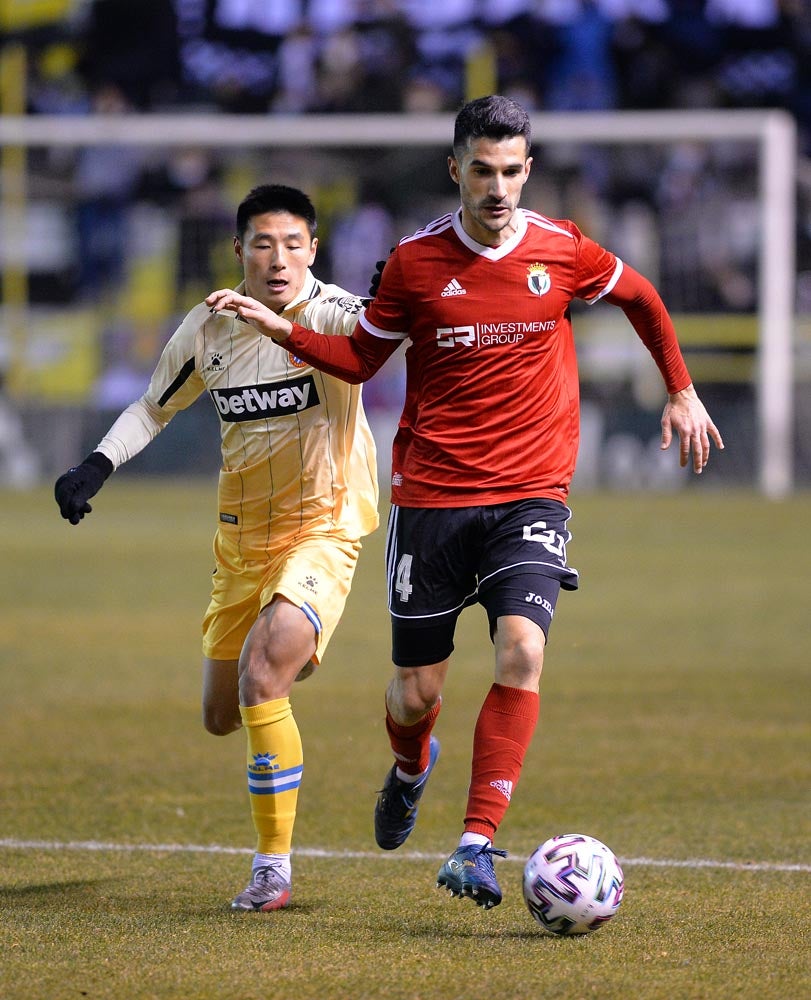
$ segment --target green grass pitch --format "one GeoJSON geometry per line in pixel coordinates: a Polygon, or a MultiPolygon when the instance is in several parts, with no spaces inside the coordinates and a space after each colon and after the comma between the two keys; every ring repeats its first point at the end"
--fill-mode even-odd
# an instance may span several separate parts
{"type": "Polygon", "coordinates": [[[382,587],[383,528],[367,541],[344,620],[318,673],[294,689],[294,707],[306,750],[295,842],[293,906],[277,915],[231,914],[227,904],[247,879],[253,835],[245,800],[243,735],[213,738],[199,725],[199,623],[208,595],[216,484],[122,479],[110,481],[89,519],[74,529],[60,519],[49,490],[2,494],[0,634],[0,950],[0,994],[5,1000],[279,998],[295,1000],[458,1000],[490,996],[514,1000],[707,1000],[797,998],[811,995],[811,698],[809,600],[811,496],[770,503],[752,494],[691,491],[672,496],[574,495],[570,559],[581,572],[581,591],[560,597],[542,684],[541,724],[497,843],[511,855],[496,863],[506,900],[489,913],[434,889],[436,871],[461,832],[475,715],[492,677],[492,654],[480,608],[463,614],[437,732],[444,746],[413,836],[401,851],[389,855],[375,849],[370,821],[376,792],[390,763],[383,722],[383,692],[389,676],[389,632],[382,587]],[[519,893],[523,861],[540,841],[562,832],[586,832],[610,844],[624,864],[627,895],[614,922],[584,939],[556,939],[531,920],[519,893]]]}

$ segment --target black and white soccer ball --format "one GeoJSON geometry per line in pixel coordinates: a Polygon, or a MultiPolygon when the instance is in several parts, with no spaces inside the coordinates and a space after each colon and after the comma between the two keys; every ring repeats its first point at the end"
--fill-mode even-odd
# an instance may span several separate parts
{"type": "Polygon", "coordinates": [[[528,859],[523,872],[523,895],[530,913],[544,929],[558,935],[584,934],[596,930],[614,917],[622,901],[624,888],[623,872],[614,854],[604,843],[590,836],[578,834],[566,834],[552,837],[538,847],[528,859]]]}

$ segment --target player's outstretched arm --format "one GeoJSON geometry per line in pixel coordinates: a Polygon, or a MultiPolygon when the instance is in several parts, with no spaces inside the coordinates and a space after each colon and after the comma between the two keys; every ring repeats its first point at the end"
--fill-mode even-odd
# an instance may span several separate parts
{"type": "Polygon", "coordinates": [[[113,463],[102,452],[94,451],[81,464],[70,469],[56,480],[54,490],[55,498],[62,516],[76,526],[84,516],[93,510],[88,500],[96,495],[113,470],[113,463]]]}
{"type": "Polygon", "coordinates": [[[700,474],[709,461],[710,441],[714,442],[717,448],[723,450],[724,446],[721,436],[691,383],[684,389],[670,394],[664,409],[661,422],[662,433],[661,446],[663,450],[669,448],[675,432],[679,440],[679,460],[682,467],[688,464],[691,452],[693,470],[696,474],[700,474]]]}
{"type": "Polygon", "coordinates": [[[398,347],[402,341],[395,339],[388,340],[369,334],[357,325],[350,336],[331,336],[289,321],[279,316],[255,300],[237,293],[230,289],[221,289],[210,294],[205,301],[213,313],[226,308],[234,311],[264,335],[275,341],[287,351],[321,371],[352,384],[358,384],[371,378],[398,347]]]}
{"type": "Polygon", "coordinates": [[[215,291],[206,297],[205,301],[213,313],[226,309],[235,311],[239,317],[251,324],[260,333],[280,343],[284,342],[292,331],[292,324],[255,299],[238,293],[231,289],[224,288],[215,291]]]}

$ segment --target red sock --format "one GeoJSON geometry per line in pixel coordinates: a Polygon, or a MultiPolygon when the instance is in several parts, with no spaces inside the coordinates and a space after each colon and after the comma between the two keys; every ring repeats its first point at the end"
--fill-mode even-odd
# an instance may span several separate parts
{"type": "Polygon", "coordinates": [[[391,746],[399,768],[406,774],[419,775],[429,766],[430,748],[429,743],[430,735],[441,706],[441,699],[433,707],[421,720],[411,726],[402,726],[393,720],[387,708],[386,713],[386,726],[391,746]]]}
{"type": "Polygon", "coordinates": [[[533,735],[539,715],[539,695],[535,692],[493,684],[482,706],[474,732],[472,773],[464,828],[465,832],[482,834],[492,839],[506,812],[510,799],[519,779],[525,754],[533,735]]]}

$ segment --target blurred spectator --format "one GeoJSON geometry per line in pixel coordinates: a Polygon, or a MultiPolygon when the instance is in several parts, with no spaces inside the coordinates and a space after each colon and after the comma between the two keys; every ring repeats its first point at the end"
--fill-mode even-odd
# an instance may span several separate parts
{"type": "Polygon", "coordinates": [[[618,21],[614,35],[613,50],[619,88],[618,108],[656,109],[666,107],[712,107],[712,70],[717,60],[718,31],[707,23],[703,15],[704,0],[680,0],[679,5],[664,9],[664,18],[635,14],[618,21]]]}
{"type": "Polygon", "coordinates": [[[278,84],[270,105],[270,110],[277,113],[287,113],[291,114],[307,112],[318,105],[318,75],[316,69],[318,47],[315,35],[306,23],[301,23],[290,33],[284,39],[279,47],[278,56],[278,84]]]}
{"type": "Polygon", "coordinates": [[[482,42],[484,35],[477,18],[477,0],[443,0],[439,2],[425,2],[421,0],[399,0],[399,7],[414,32],[417,58],[413,70],[414,77],[430,82],[445,94],[448,107],[454,107],[464,99],[464,72],[467,59],[482,42]]]}
{"type": "MultiPolygon", "coordinates": [[[[128,212],[138,186],[143,157],[136,147],[107,145],[80,148],[74,175],[78,250],[77,257],[77,285],[81,297],[94,297],[120,282],[124,273],[128,212]]],[[[91,109],[94,114],[122,114],[131,108],[119,87],[108,83],[99,86],[92,98],[91,109]]]]}
{"type": "Polygon", "coordinates": [[[387,258],[391,248],[400,236],[391,213],[386,206],[382,193],[374,182],[368,181],[361,186],[357,205],[336,218],[331,229],[330,243],[341,250],[332,257],[332,281],[355,294],[366,295],[376,260],[387,258]]]}
{"type": "Polygon", "coordinates": [[[714,22],[726,24],[734,24],[744,28],[753,29],[770,29],[777,25],[779,18],[779,3],[775,0],[706,0],[705,9],[705,15],[710,23],[714,22]]]}
{"type": "Polygon", "coordinates": [[[101,372],[93,390],[93,402],[98,408],[118,411],[143,394],[149,384],[154,359],[144,359],[139,363],[135,350],[135,336],[133,330],[125,326],[114,326],[104,331],[101,343],[101,372]]]}
{"type": "Polygon", "coordinates": [[[0,487],[16,489],[26,489],[36,484],[40,475],[41,465],[39,456],[26,440],[21,417],[9,398],[5,390],[5,372],[0,369],[0,487]]]}
{"type": "Polygon", "coordinates": [[[598,3],[591,0],[563,3],[557,0],[544,6],[547,16],[553,23],[554,53],[548,66],[543,90],[545,107],[552,111],[613,109],[617,104],[617,83],[612,53],[614,23],[598,3]]]}
{"type": "Polygon", "coordinates": [[[344,112],[356,110],[356,96],[362,92],[364,77],[364,66],[359,34],[352,25],[337,31],[325,39],[320,53],[320,71],[319,88],[321,96],[319,104],[321,110],[337,112],[344,112]]]}
{"type": "Polygon", "coordinates": [[[404,89],[403,98],[403,111],[408,114],[433,114],[448,110],[451,106],[450,97],[446,88],[441,81],[427,73],[415,72],[409,76],[404,89]]]}
{"type": "Polygon", "coordinates": [[[498,27],[515,24],[519,21],[523,21],[537,6],[536,0],[490,0],[480,6],[478,13],[481,23],[489,30],[498,27]]]}
{"type": "Polygon", "coordinates": [[[86,86],[78,72],[78,53],[74,45],[62,41],[47,45],[29,61],[31,65],[27,87],[27,101],[30,112],[44,114],[79,114],[88,112],[89,99],[86,86]]]}
{"type": "Polygon", "coordinates": [[[672,147],[660,176],[657,192],[660,226],[660,286],[671,299],[682,303],[684,308],[717,311],[749,312],[756,308],[755,278],[759,227],[758,206],[755,192],[737,184],[735,172],[727,166],[720,170],[706,144],[683,142],[672,147]]]}
{"type": "Polygon", "coordinates": [[[178,53],[177,22],[173,0],[91,0],[78,8],[83,18],[79,23],[82,54],[80,69],[91,91],[111,84],[117,87],[132,106],[140,110],[151,109],[172,102],[177,95],[180,75],[178,53]]]}
{"type": "Polygon", "coordinates": [[[369,15],[374,8],[386,5],[363,0],[308,0],[306,5],[307,19],[313,32],[320,35],[329,35],[357,24],[362,19],[364,14],[369,15]]]}
{"type": "Polygon", "coordinates": [[[784,16],[775,0],[707,0],[706,15],[708,22],[720,26],[723,42],[722,47],[723,53],[718,65],[717,79],[726,103],[746,107],[774,106],[789,103],[797,85],[798,67],[790,21],[784,16]]]}
{"type": "Polygon", "coordinates": [[[377,0],[365,6],[372,8],[358,25],[361,52],[364,66],[364,90],[356,104],[359,111],[382,112],[388,111],[396,112],[404,109],[405,88],[410,69],[416,61],[415,35],[403,14],[398,11],[395,0],[377,0]]]}
{"type": "Polygon", "coordinates": [[[228,243],[232,234],[232,213],[228,207],[219,170],[208,151],[194,148],[181,148],[173,151],[159,169],[146,172],[139,192],[142,197],[163,207],[175,221],[177,228],[177,272],[175,282],[178,297],[175,305],[178,310],[187,310],[217,283],[214,264],[215,251],[228,243]]]}
{"type": "Polygon", "coordinates": [[[395,0],[383,0],[377,3],[362,3],[359,8],[363,16],[354,23],[345,23],[329,32],[310,15],[311,30],[318,35],[319,96],[316,111],[369,112],[400,111],[404,109],[407,81],[416,60],[413,30],[403,15],[397,10],[395,0]]]}
{"type": "Polygon", "coordinates": [[[284,39],[297,30],[302,21],[303,11],[301,0],[216,0],[176,0],[180,60],[186,84],[195,100],[214,100],[222,110],[237,113],[258,113],[267,110],[278,84],[278,53],[284,39]]]}

